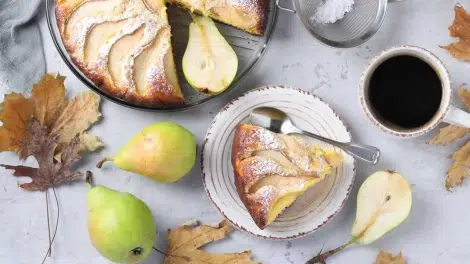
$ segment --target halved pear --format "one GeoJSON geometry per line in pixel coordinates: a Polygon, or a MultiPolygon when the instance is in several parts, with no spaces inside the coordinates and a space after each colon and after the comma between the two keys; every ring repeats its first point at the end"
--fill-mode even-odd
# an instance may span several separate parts
{"type": "Polygon", "coordinates": [[[236,75],[238,67],[238,59],[236,54],[230,45],[220,33],[217,28],[214,22],[208,17],[192,15],[193,21],[189,27],[189,40],[183,58],[182,66],[185,77],[189,84],[196,90],[203,93],[212,94],[216,94],[220,93],[229,87],[236,75]]]}
{"type": "Polygon", "coordinates": [[[370,244],[403,222],[408,216],[410,212],[412,204],[412,194],[409,184],[403,176],[393,171],[380,171],[373,174],[366,179],[359,190],[357,200],[357,208],[355,221],[352,228],[353,242],[360,244],[370,244]]]}

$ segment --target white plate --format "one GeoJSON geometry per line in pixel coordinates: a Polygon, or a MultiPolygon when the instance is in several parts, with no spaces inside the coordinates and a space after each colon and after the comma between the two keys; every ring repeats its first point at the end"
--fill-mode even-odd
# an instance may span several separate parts
{"type": "MultiPolygon", "coordinates": [[[[351,140],[351,135],[339,116],[324,102],[319,98],[305,91],[288,87],[278,86],[266,86],[248,92],[228,104],[216,116],[207,132],[203,147],[201,164],[202,168],[204,185],[208,195],[218,210],[237,228],[262,238],[277,239],[288,239],[297,238],[313,232],[331,220],[339,211],[348,197],[354,180],[355,172],[354,159],[344,153],[344,162],[339,168],[296,200],[292,206],[288,208],[270,225],[263,230],[259,229],[254,222],[239,197],[234,182],[234,176],[231,161],[231,150],[235,127],[247,118],[251,110],[260,106],[269,106],[278,108],[286,112],[298,127],[337,140],[346,142],[351,140]]],[[[323,143],[318,143],[324,147],[331,147],[323,143]]]]}

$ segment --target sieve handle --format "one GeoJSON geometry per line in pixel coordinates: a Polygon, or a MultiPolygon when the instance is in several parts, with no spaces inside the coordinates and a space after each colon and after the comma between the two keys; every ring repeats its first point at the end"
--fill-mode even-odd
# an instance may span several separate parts
{"type": "Polygon", "coordinates": [[[290,12],[295,14],[296,12],[296,10],[294,9],[289,8],[285,7],[280,4],[280,0],[276,0],[276,6],[281,10],[290,12]]]}

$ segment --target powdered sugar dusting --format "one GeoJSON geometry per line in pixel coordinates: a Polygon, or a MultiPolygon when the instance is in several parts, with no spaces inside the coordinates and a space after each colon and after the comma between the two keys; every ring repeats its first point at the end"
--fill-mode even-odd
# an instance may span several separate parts
{"type": "MultiPolygon", "coordinates": [[[[122,68],[121,73],[120,83],[114,83],[120,87],[126,87],[132,91],[136,91],[133,68],[135,60],[156,38],[159,31],[168,26],[168,23],[164,13],[157,13],[146,7],[145,3],[141,0],[126,0],[108,10],[98,13],[101,15],[82,17],[77,24],[69,42],[76,46],[76,50],[73,56],[85,63],[85,48],[87,37],[93,28],[100,24],[111,22],[118,22],[125,21],[119,32],[112,36],[104,43],[99,47],[98,56],[95,60],[88,63],[88,66],[93,69],[98,69],[111,77],[108,64],[110,53],[113,46],[124,37],[133,34],[140,28],[144,27],[143,37],[139,41],[127,57],[123,58],[121,65],[122,68]]],[[[149,78],[157,76],[161,77],[164,72],[163,70],[164,64],[163,58],[170,47],[168,42],[161,45],[161,52],[160,59],[156,60],[147,70],[147,74],[149,78]]],[[[77,6],[70,16],[71,18],[83,5],[77,6]]]]}
{"type": "Polygon", "coordinates": [[[337,21],[342,19],[345,15],[347,13],[351,11],[354,4],[354,0],[318,0],[318,6],[315,11],[312,17],[310,18],[313,23],[323,24],[334,23],[337,21]]]}

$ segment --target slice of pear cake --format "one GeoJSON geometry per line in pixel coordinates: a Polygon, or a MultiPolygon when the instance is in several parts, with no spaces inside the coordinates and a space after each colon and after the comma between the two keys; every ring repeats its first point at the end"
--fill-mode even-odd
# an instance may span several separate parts
{"type": "Polygon", "coordinates": [[[342,155],[333,151],[328,151],[306,145],[296,136],[276,134],[263,128],[246,124],[240,124],[236,130],[232,148],[232,163],[234,170],[236,187],[240,197],[257,226],[262,229],[273,222],[283,210],[288,207],[307,190],[325,178],[332,170],[340,165],[342,161],[342,155]]]}

